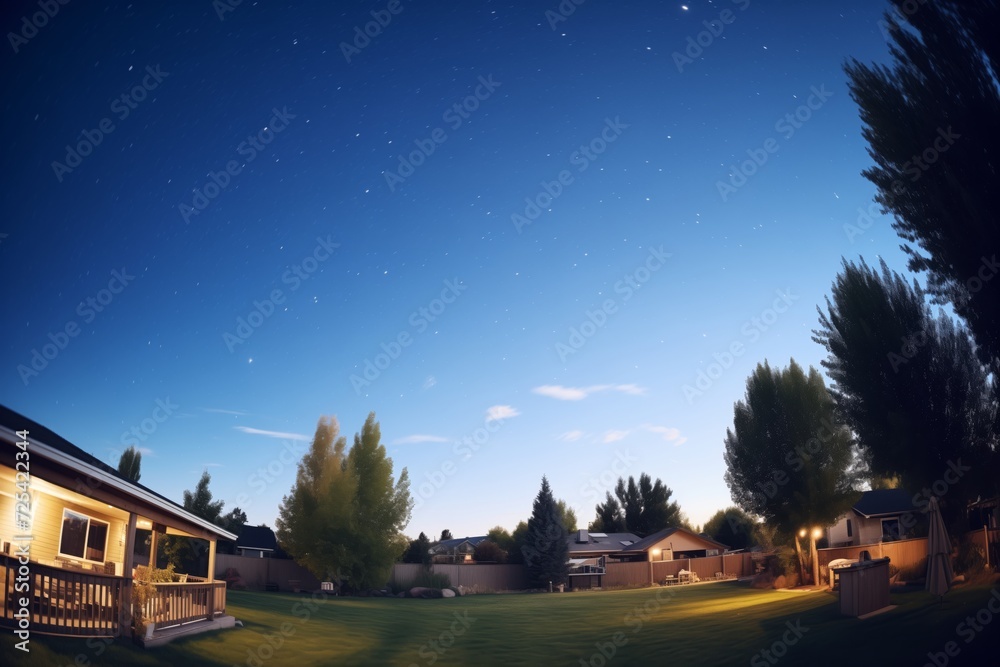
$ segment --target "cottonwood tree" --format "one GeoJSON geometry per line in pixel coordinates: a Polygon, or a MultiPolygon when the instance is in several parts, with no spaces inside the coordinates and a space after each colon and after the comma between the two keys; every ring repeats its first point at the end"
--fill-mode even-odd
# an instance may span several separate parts
{"type": "MultiPolygon", "coordinates": [[[[994,34],[1000,22],[1000,4],[994,0],[943,0],[916,3],[911,0],[890,0],[893,9],[883,24],[890,39],[890,65],[866,65],[852,59],[846,66],[851,96],[859,106],[865,138],[875,165],[862,173],[878,187],[876,201],[894,217],[893,227],[904,241],[910,270],[927,272],[928,290],[938,300],[949,301],[972,330],[981,358],[995,374],[1000,372],[1000,266],[996,257],[1000,246],[1000,206],[994,192],[1000,173],[1000,134],[995,127],[1000,114],[1000,91],[997,84],[1000,67],[1000,42],[994,34]]],[[[847,228],[850,236],[864,230],[847,228]]]]}
{"type": "Polygon", "coordinates": [[[321,579],[347,578],[352,589],[359,590],[382,586],[387,579],[392,566],[407,548],[407,542],[401,531],[408,522],[413,503],[409,493],[408,473],[404,467],[395,483],[392,477],[392,463],[380,441],[380,429],[372,412],[348,452],[335,419],[320,419],[311,448],[300,462],[295,483],[290,493],[283,500],[276,523],[279,541],[298,561],[321,579]]]}
{"type": "Polygon", "coordinates": [[[568,532],[565,528],[560,512],[547,479],[543,476],[540,490],[534,501],[532,514],[528,522],[522,554],[527,569],[529,585],[535,588],[546,588],[550,582],[556,584],[565,582],[568,572],[568,532]]]}
{"type": "Polygon", "coordinates": [[[964,326],[942,313],[935,319],[919,285],[890,270],[883,260],[880,273],[862,261],[858,264],[845,262],[826,301],[827,313],[820,309],[820,328],[814,331],[814,339],[830,353],[823,363],[832,381],[831,392],[844,418],[852,429],[876,484],[885,478],[896,478],[900,487],[915,494],[915,509],[925,509],[937,481],[947,479],[948,487],[941,500],[941,511],[952,528],[958,529],[967,501],[992,490],[992,478],[983,462],[988,459],[997,439],[992,427],[996,413],[996,403],[985,367],[976,356],[974,343],[964,326]]]}
{"type": "Polygon", "coordinates": [[[134,482],[138,482],[141,475],[140,471],[142,454],[134,446],[130,446],[123,451],[120,457],[117,470],[124,477],[134,482]]]}
{"type": "MultiPolygon", "coordinates": [[[[772,369],[766,362],[758,365],[747,381],[745,398],[735,404],[733,428],[727,428],[724,457],[727,467],[725,478],[734,503],[747,513],[760,517],[776,528],[780,540],[794,543],[803,579],[806,561],[798,538],[800,529],[807,530],[812,541],[814,529],[830,525],[855,502],[859,494],[853,489],[856,479],[852,474],[853,441],[849,428],[841,419],[819,372],[810,366],[808,376],[793,359],[786,370],[772,369]]],[[[814,557],[814,579],[818,568],[814,557]]]]}

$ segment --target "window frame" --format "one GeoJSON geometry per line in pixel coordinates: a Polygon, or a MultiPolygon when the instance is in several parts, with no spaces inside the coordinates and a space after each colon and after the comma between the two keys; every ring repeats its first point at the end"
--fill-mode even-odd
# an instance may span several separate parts
{"type": "Polygon", "coordinates": [[[60,557],[90,563],[106,564],[108,556],[108,542],[111,532],[111,526],[110,522],[102,520],[72,509],[64,507],[59,527],[59,542],[56,554],[60,557]],[[63,552],[63,535],[67,513],[86,520],[83,548],[83,555],[79,556],[63,552]],[[103,560],[94,560],[86,557],[90,544],[90,531],[93,523],[104,525],[105,529],[104,540],[101,550],[103,556],[103,560]]]}

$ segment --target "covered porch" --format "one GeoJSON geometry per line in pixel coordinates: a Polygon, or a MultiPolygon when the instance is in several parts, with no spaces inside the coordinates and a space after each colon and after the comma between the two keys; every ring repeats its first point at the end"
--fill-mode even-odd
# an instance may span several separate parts
{"type": "Polygon", "coordinates": [[[96,637],[132,636],[135,616],[143,618],[147,630],[138,638],[148,644],[168,635],[232,625],[233,619],[226,616],[226,582],[214,580],[216,540],[236,537],[140,485],[118,476],[116,471],[40,427],[39,440],[29,427],[28,446],[20,449],[11,440],[22,440],[4,424],[0,430],[0,625],[16,628],[26,622],[32,632],[62,635],[96,637]],[[188,572],[178,572],[173,581],[151,583],[151,593],[139,609],[134,601],[134,590],[146,566],[154,564],[157,545],[167,538],[190,537],[200,557],[188,572]],[[17,451],[28,451],[31,466],[26,473],[22,458],[14,459],[17,451]]]}

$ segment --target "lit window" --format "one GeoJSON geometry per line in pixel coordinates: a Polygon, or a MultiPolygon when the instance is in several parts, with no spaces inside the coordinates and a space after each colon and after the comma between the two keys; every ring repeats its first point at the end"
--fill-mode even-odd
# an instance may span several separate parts
{"type": "Polygon", "coordinates": [[[109,524],[64,508],[60,536],[59,555],[91,561],[104,563],[109,524]]]}

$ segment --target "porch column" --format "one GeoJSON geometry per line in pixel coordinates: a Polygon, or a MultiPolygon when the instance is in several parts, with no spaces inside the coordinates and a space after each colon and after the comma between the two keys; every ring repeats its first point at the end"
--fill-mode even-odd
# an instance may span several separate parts
{"type": "Polygon", "coordinates": [[[207,578],[209,583],[209,587],[207,603],[207,617],[209,621],[213,620],[215,615],[215,597],[214,574],[216,563],[216,554],[217,540],[213,537],[209,542],[209,550],[207,578]]]}
{"type": "Polygon", "coordinates": [[[157,559],[158,541],[157,524],[153,523],[150,538],[150,549],[149,564],[148,566],[151,570],[156,567],[157,559]]]}
{"type": "Polygon", "coordinates": [[[123,562],[123,580],[121,590],[121,598],[119,602],[119,621],[118,636],[124,636],[129,631],[132,621],[132,587],[133,556],[136,536],[137,514],[132,511],[129,515],[125,544],[125,550],[123,562]]]}

